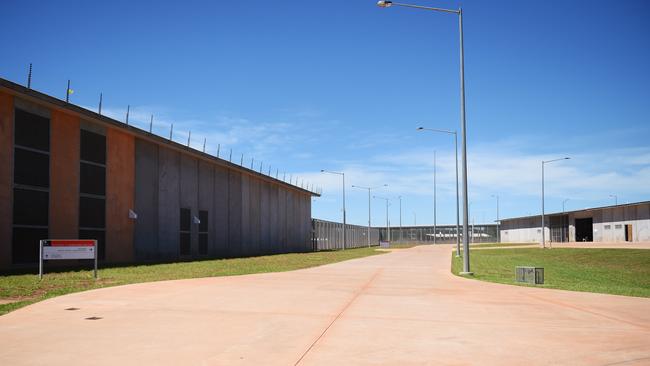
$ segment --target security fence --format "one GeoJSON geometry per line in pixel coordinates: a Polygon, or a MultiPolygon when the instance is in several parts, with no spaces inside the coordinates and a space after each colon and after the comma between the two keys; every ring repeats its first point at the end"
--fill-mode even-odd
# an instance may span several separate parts
{"type": "MultiPolygon", "coordinates": [[[[312,242],[314,250],[318,251],[323,250],[328,250],[343,249],[343,223],[334,222],[316,219],[312,219],[312,242]]],[[[377,228],[370,228],[370,241],[368,241],[368,227],[348,224],[346,228],[347,243],[346,248],[356,248],[370,245],[375,246],[379,244],[380,230],[377,228]]]]}
{"type": "MultiPolygon", "coordinates": [[[[381,241],[389,241],[395,243],[412,243],[433,244],[435,239],[435,244],[447,244],[456,243],[456,225],[440,225],[435,227],[431,226],[414,226],[392,227],[388,230],[384,227],[371,227],[370,232],[370,239],[368,243],[368,227],[347,224],[347,243],[346,248],[353,248],[364,247],[368,245],[375,246],[381,241]]],[[[314,251],[343,249],[343,224],[324,220],[312,219],[312,243],[314,251]]],[[[485,243],[497,241],[497,224],[476,224],[468,227],[470,243],[485,243]]],[[[462,224],[460,228],[462,239],[462,224]]]]}
{"type": "MultiPolygon", "coordinates": [[[[388,231],[386,228],[379,228],[380,234],[381,241],[400,242],[413,242],[433,244],[435,239],[436,244],[456,243],[456,225],[440,225],[435,227],[435,232],[433,226],[416,226],[390,227],[388,231]]],[[[497,224],[479,224],[477,225],[469,225],[468,231],[469,235],[470,243],[476,243],[497,242],[497,224]]],[[[460,235],[462,241],[462,224],[460,228],[460,235]]]]}

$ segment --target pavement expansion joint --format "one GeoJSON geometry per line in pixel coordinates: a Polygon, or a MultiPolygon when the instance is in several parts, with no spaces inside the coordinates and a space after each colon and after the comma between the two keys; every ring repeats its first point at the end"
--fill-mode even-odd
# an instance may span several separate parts
{"type": "Polygon", "coordinates": [[[295,366],[301,363],[304,358],[323,337],[332,326],[342,315],[356,300],[359,296],[363,292],[370,287],[370,285],[378,276],[384,270],[380,268],[376,271],[366,283],[354,293],[354,295],[342,309],[338,313],[316,339],[312,343],[296,362],[294,365],[295,366]]]}

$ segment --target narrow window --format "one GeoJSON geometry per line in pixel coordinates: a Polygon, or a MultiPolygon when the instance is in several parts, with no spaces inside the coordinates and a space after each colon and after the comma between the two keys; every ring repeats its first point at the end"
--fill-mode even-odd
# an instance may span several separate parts
{"type": "Polygon", "coordinates": [[[50,119],[19,109],[15,109],[14,136],[13,196],[12,258],[12,263],[33,263],[38,261],[39,240],[48,238],[49,212],[50,119]]]}
{"type": "Polygon", "coordinates": [[[199,218],[200,222],[199,227],[199,254],[204,255],[208,255],[208,222],[209,224],[208,215],[208,211],[199,211],[199,218]]]}
{"type": "Polygon", "coordinates": [[[191,210],[188,208],[180,208],[180,256],[186,256],[191,254],[191,210]]]}
{"type": "Polygon", "coordinates": [[[79,187],[80,191],[79,210],[79,238],[84,239],[93,239],[97,240],[98,248],[98,259],[104,260],[106,251],[105,244],[105,236],[106,226],[105,222],[106,208],[106,137],[100,134],[81,129],[80,134],[80,164],[79,187]]]}

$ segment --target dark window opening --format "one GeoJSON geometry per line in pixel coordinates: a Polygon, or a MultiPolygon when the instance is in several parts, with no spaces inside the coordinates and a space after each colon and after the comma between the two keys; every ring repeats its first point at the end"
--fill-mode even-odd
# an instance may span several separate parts
{"type": "Polygon", "coordinates": [[[50,126],[49,119],[15,108],[14,139],[14,184],[22,187],[15,187],[13,191],[13,210],[12,259],[12,263],[37,263],[39,258],[39,241],[48,238],[49,210],[49,172],[50,126]]]}
{"type": "Polygon", "coordinates": [[[191,255],[191,210],[188,208],[180,208],[180,256],[191,255]]]}
{"type": "Polygon", "coordinates": [[[13,214],[13,221],[14,225],[48,226],[49,193],[47,192],[24,189],[14,189],[13,214]]]}
{"type": "Polygon", "coordinates": [[[12,262],[16,264],[27,263],[37,263],[39,259],[39,241],[48,238],[48,228],[30,228],[14,227],[13,230],[12,255],[12,262]]]}
{"type": "Polygon", "coordinates": [[[15,144],[21,146],[45,151],[49,151],[50,147],[50,126],[49,119],[41,116],[18,109],[15,109],[15,129],[14,133],[15,139],[15,144]]]}
{"type": "Polygon", "coordinates": [[[180,211],[180,231],[184,231],[188,232],[191,231],[191,210],[186,208],[181,208],[180,211]]]}
{"type": "Polygon", "coordinates": [[[14,183],[39,187],[49,187],[49,155],[24,149],[17,147],[14,150],[14,183]]]}
{"type": "Polygon", "coordinates": [[[99,228],[101,229],[105,228],[105,199],[101,198],[80,197],[79,204],[79,226],[83,228],[99,228]]]}
{"type": "Polygon", "coordinates": [[[90,194],[104,196],[106,189],[106,168],[104,167],[88,164],[81,162],[80,165],[80,192],[90,194]]]}
{"type": "Polygon", "coordinates": [[[199,232],[208,232],[208,211],[199,211],[199,218],[200,222],[199,227],[199,232]]]}
{"type": "Polygon", "coordinates": [[[200,222],[199,227],[199,254],[204,255],[208,255],[208,230],[209,216],[207,211],[199,210],[199,218],[200,222]]]}
{"type": "Polygon", "coordinates": [[[106,138],[105,136],[82,129],[80,135],[81,139],[80,144],[80,159],[83,160],[100,164],[106,164],[106,138]]]}
{"type": "Polygon", "coordinates": [[[191,244],[190,233],[182,233],[184,232],[180,233],[180,255],[190,255],[191,253],[191,244]]]}

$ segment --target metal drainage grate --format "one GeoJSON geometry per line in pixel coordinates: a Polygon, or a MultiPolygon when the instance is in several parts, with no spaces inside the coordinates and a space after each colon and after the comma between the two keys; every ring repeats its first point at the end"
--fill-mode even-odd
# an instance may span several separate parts
{"type": "Polygon", "coordinates": [[[91,317],[85,318],[85,320],[98,320],[102,319],[102,317],[98,317],[95,316],[91,317]]]}
{"type": "Polygon", "coordinates": [[[63,309],[69,311],[73,311],[80,310],[79,308],[71,307],[69,308],[63,309]]]}

